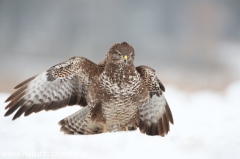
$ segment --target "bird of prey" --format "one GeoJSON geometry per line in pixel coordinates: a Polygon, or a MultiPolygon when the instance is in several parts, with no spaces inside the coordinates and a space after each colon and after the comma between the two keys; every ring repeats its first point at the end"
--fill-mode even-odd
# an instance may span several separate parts
{"type": "Polygon", "coordinates": [[[24,116],[29,116],[32,112],[36,113],[42,110],[56,110],[67,106],[78,105],[82,106],[83,108],[71,115],[59,121],[62,131],[66,134],[95,134],[107,132],[124,131],[139,129],[142,133],[149,135],[157,135],[164,136],[169,132],[170,128],[169,123],[173,123],[173,119],[171,111],[163,94],[165,90],[163,85],[156,75],[155,70],[147,66],[142,66],[134,67],[134,61],[135,55],[134,48],[126,42],[121,42],[113,45],[107,53],[105,58],[101,63],[97,64],[83,57],[75,56],[64,62],[60,63],[41,73],[21,83],[15,87],[16,91],[5,101],[10,103],[5,107],[7,110],[5,117],[16,111],[13,120],[18,119],[24,112],[24,116]]]}

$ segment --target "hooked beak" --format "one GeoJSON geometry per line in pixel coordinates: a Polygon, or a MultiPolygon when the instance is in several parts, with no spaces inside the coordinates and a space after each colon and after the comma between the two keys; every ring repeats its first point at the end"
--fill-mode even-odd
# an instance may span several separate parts
{"type": "Polygon", "coordinates": [[[127,63],[128,56],[125,55],[123,58],[125,63],[127,63]]]}

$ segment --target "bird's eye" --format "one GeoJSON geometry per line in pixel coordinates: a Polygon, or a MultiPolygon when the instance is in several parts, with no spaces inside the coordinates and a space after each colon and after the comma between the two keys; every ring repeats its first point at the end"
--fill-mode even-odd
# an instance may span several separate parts
{"type": "Polygon", "coordinates": [[[121,52],[120,53],[117,49],[116,52],[120,57],[122,55],[121,52]]]}

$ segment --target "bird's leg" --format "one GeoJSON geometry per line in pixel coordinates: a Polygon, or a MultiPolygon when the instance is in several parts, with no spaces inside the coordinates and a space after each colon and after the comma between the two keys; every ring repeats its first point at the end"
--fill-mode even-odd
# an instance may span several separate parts
{"type": "Polygon", "coordinates": [[[126,131],[130,131],[128,129],[128,126],[125,126],[126,131]]]}
{"type": "Polygon", "coordinates": [[[107,132],[106,128],[106,124],[104,124],[103,127],[103,133],[106,133],[107,132]]]}

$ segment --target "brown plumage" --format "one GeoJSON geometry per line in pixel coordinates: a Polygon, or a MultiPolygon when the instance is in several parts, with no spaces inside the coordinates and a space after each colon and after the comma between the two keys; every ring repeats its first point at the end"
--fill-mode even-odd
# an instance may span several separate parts
{"type": "Polygon", "coordinates": [[[133,47],[125,42],[114,44],[109,50],[104,60],[97,65],[84,57],[71,57],[68,61],[55,65],[46,71],[27,80],[15,87],[17,89],[5,102],[10,102],[6,107],[7,111],[5,117],[17,111],[13,118],[13,120],[19,117],[23,114],[27,116],[34,112],[36,113],[42,110],[56,110],[65,106],[78,105],[83,106],[82,109],[60,121],[61,131],[67,134],[92,134],[116,131],[133,130],[139,127],[140,131],[149,135],[156,135],[165,136],[170,130],[169,122],[173,124],[172,114],[167,102],[163,94],[165,88],[156,75],[154,70],[147,66],[142,66],[134,67],[134,61],[135,53],[133,47]]]}

